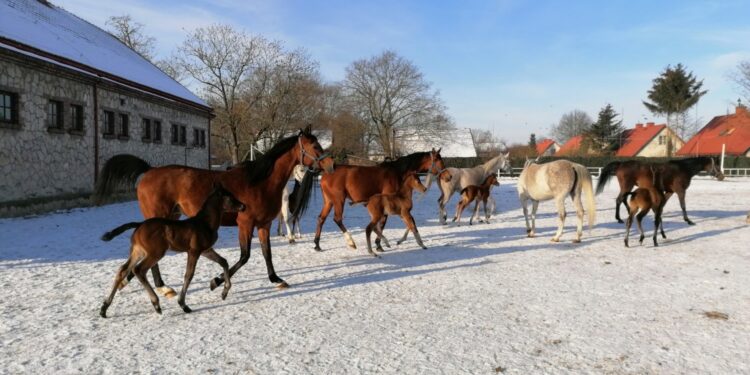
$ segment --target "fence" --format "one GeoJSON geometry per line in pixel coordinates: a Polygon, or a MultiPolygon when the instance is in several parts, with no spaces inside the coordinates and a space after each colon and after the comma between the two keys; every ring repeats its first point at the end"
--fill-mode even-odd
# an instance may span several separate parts
{"type": "MultiPolygon", "coordinates": [[[[724,172],[725,177],[750,177],[750,168],[724,168],[724,172]]],[[[498,176],[503,177],[518,177],[524,168],[512,168],[512,174],[504,172],[498,169],[498,176]]],[[[587,167],[588,170],[592,177],[598,177],[601,173],[602,167],[587,167]]],[[[702,172],[698,175],[706,175],[706,173],[702,172]]]]}

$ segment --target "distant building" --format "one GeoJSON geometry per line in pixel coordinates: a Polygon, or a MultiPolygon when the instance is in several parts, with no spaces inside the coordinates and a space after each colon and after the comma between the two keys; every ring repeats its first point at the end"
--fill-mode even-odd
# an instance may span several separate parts
{"type": "MultiPolygon", "coordinates": [[[[441,157],[446,158],[472,158],[477,157],[477,152],[470,129],[466,128],[458,128],[448,131],[440,137],[429,135],[421,135],[417,134],[413,135],[400,136],[396,132],[396,141],[397,149],[401,151],[401,154],[405,155],[417,152],[426,152],[435,149],[441,149],[441,157]]],[[[384,160],[383,150],[378,147],[372,149],[370,153],[370,159],[380,161],[384,160]]]]}
{"type": "Polygon", "coordinates": [[[682,156],[711,155],[720,155],[722,151],[722,146],[725,145],[726,155],[745,156],[750,156],[750,115],[746,107],[740,105],[736,107],[734,114],[715,117],[681,148],[677,151],[677,155],[682,156]]]}
{"type": "Polygon", "coordinates": [[[177,163],[208,168],[210,144],[209,133],[212,110],[206,103],[107,32],[46,1],[26,0],[0,1],[0,175],[0,216],[18,214],[18,208],[86,197],[92,191],[97,175],[105,161],[115,154],[128,153],[141,157],[153,165],[177,163]]]}
{"type": "Polygon", "coordinates": [[[665,124],[661,124],[657,125],[651,121],[645,124],[637,123],[633,129],[629,129],[623,132],[621,147],[617,151],[615,156],[622,157],[666,157],[674,155],[675,151],[679,149],[684,145],[684,141],[670,128],[665,124]]]}
{"type": "Polygon", "coordinates": [[[554,140],[548,139],[544,139],[536,144],[536,151],[538,156],[551,156],[555,154],[559,150],[560,146],[554,140]]]}
{"type": "Polygon", "coordinates": [[[583,135],[579,135],[573,137],[566,142],[555,152],[554,156],[569,156],[580,155],[581,151],[581,145],[583,141],[583,135]]]}

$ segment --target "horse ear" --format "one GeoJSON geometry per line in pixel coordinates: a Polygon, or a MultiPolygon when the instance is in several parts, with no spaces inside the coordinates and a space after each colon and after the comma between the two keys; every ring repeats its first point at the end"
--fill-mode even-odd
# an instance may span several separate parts
{"type": "Polygon", "coordinates": [[[303,132],[306,134],[310,134],[312,130],[311,127],[313,125],[309,124],[304,128],[303,132]]]}
{"type": "Polygon", "coordinates": [[[505,159],[509,158],[510,154],[510,152],[506,152],[504,155],[504,158],[507,158],[505,159]]]}
{"type": "Polygon", "coordinates": [[[440,148],[435,152],[439,154],[441,152],[442,148],[442,147],[440,148]]]}

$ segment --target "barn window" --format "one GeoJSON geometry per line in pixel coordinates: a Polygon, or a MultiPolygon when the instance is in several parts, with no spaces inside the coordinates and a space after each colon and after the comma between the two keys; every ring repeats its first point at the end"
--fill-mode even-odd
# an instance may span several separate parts
{"type": "Polygon", "coordinates": [[[47,125],[48,129],[55,130],[63,130],[63,102],[56,100],[52,100],[50,99],[47,104],[47,125]]]}
{"type": "Polygon", "coordinates": [[[0,123],[9,124],[18,124],[18,94],[6,91],[0,91],[0,123]]]}
{"type": "Polygon", "coordinates": [[[153,120],[153,142],[160,143],[161,143],[162,137],[161,131],[162,132],[161,126],[161,122],[157,120],[153,120]]]}
{"type": "Polygon", "coordinates": [[[118,138],[123,139],[128,139],[129,137],[129,116],[126,114],[121,113],[118,117],[118,127],[119,125],[118,134],[118,138]]]}
{"type": "Polygon", "coordinates": [[[70,105],[71,122],[70,128],[71,132],[82,133],[84,128],[83,107],[80,105],[74,104],[70,105]]]}
{"type": "Polygon", "coordinates": [[[114,136],[115,134],[115,114],[113,111],[109,111],[105,110],[104,113],[104,124],[103,135],[106,136],[114,136]]]}
{"type": "Polygon", "coordinates": [[[150,142],[152,137],[151,134],[152,131],[151,126],[151,120],[147,118],[143,118],[142,121],[142,140],[145,142],[150,142]]]}
{"type": "Polygon", "coordinates": [[[178,144],[179,140],[179,127],[178,125],[173,123],[171,126],[170,136],[171,140],[171,144],[175,145],[178,144]]]}

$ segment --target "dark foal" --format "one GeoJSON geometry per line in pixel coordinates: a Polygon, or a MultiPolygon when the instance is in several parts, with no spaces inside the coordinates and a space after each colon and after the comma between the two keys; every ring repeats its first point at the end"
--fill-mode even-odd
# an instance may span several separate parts
{"type": "Polygon", "coordinates": [[[490,195],[491,186],[499,186],[497,175],[493,173],[486,177],[485,181],[480,186],[474,185],[469,185],[461,191],[461,199],[457,205],[456,214],[453,219],[454,222],[458,221],[459,226],[462,212],[472,201],[476,202],[473,214],[470,219],[469,225],[472,225],[473,220],[478,214],[480,199],[482,202],[485,215],[485,221],[489,223],[490,214],[487,209],[487,202],[490,195]]]}
{"type": "MultiPolygon", "coordinates": [[[[398,192],[393,194],[377,194],[370,197],[367,202],[367,209],[372,219],[366,228],[366,235],[368,252],[377,258],[379,256],[372,250],[371,241],[371,234],[373,229],[386,246],[391,247],[382,232],[382,227],[386,220],[389,214],[400,215],[407,228],[404,234],[397,244],[401,244],[407,237],[410,230],[413,233],[419,246],[426,250],[426,247],[422,242],[416,226],[415,221],[411,214],[411,210],[413,206],[412,193],[414,188],[423,194],[427,189],[421,182],[419,178],[415,172],[407,172],[403,179],[401,186],[398,192]]],[[[381,247],[377,251],[383,251],[381,247]]]]}
{"type": "Polygon", "coordinates": [[[624,241],[626,247],[629,247],[629,238],[630,230],[634,216],[636,217],[638,229],[640,233],[639,243],[642,245],[645,237],[642,225],[642,221],[649,211],[653,209],[654,215],[654,227],[653,242],[655,247],[658,247],[657,238],[657,234],[660,228],[662,237],[666,239],[662,223],[662,215],[664,203],[666,202],[665,195],[661,190],[654,187],[645,188],[641,187],[632,192],[625,193],[623,200],[629,216],[626,220],[626,233],[624,241]],[[633,195],[628,205],[627,195],[633,195]]]}
{"type": "Polygon", "coordinates": [[[118,269],[110,295],[103,303],[99,314],[106,319],[106,312],[119,288],[128,274],[132,272],[145,288],[157,313],[161,314],[159,300],[150,283],[145,276],[147,271],[162,259],[168,249],[189,253],[183,286],[177,301],[185,313],[192,311],[185,303],[186,292],[194,274],[198,258],[203,256],[219,264],[223,270],[226,283],[221,298],[225,299],[231,286],[229,279],[229,269],[227,261],[214,251],[212,247],[218,238],[218,229],[221,223],[221,218],[224,211],[241,212],[246,208],[223,188],[215,188],[196,215],[184,220],[175,220],[163,218],[153,218],[140,222],[133,222],[122,225],[103,235],[101,240],[108,241],[129,229],[136,228],[131,237],[130,254],[128,260],[118,269]]]}

